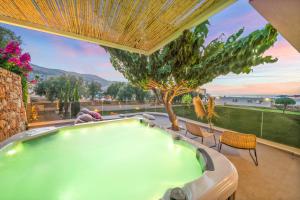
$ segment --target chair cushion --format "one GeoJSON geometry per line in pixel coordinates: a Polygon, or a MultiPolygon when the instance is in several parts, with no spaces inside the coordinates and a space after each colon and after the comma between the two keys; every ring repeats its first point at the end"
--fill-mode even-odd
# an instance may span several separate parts
{"type": "Polygon", "coordinates": [[[94,119],[101,120],[102,118],[102,116],[97,112],[93,111],[89,111],[89,113],[94,119]]]}

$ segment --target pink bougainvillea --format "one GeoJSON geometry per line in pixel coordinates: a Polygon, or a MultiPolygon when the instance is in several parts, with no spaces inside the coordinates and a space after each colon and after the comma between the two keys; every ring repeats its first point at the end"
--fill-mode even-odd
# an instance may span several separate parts
{"type": "Polygon", "coordinates": [[[29,63],[31,61],[31,57],[30,57],[29,53],[25,53],[20,56],[20,61],[23,63],[29,63]]]}
{"type": "Polygon", "coordinates": [[[29,77],[29,73],[33,70],[31,65],[30,64],[31,58],[29,54],[30,53],[25,53],[21,54],[21,50],[20,45],[17,41],[10,41],[6,46],[6,47],[2,49],[0,47],[0,67],[8,70],[13,72],[17,74],[21,77],[21,81],[23,92],[23,100],[25,104],[26,105],[28,97],[27,98],[28,93],[27,88],[28,82],[32,84],[36,84],[37,80],[33,80],[29,81],[28,79],[29,77]]]}
{"type": "Polygon", "coordinates": [[[36,81],[38,80],[34,79],[29,82],[32,84],[36,84],[38,82],[36,81]]]}
{"type": "Polygon", "coordinates": [[[32,71],[33,69],[31,65],[30,64],[31,58],[29,53],[25,53],[21,54],[21,50],[20,45],[17,41],[10,41],[6,46],[4,49],[0,49],[0,66],[20,75],[28,78],[28,73],[32,71]]]}
{"type": "Polygon", "coordinates": [[[23,63],[21,63],[19,58],[15,57],[12,57],[8,59],[8,62],[13,64],[17,66],[20,66],[21,68],[21,64],[23,63]]]}
{"type": "Polygon", "coordinates": [[[10,41],[6,46],[4,49],[0,49],[0,64],[3,65],[2,67],[6,65],[7,67],[6,68],[18,74],[26,76],[26,74],[27,74],[32,71],[32,68],[30,64],[31,58],[29,53],[23,53],[21,56],[21,50],[20,45],[18,42],[14,41],[10,41]]]}
{"type": "Polygon", "coordinates": [[[21,49],[19,43],[15,41],[10,41],[7,45],[4,50],[4,53],[10,54],[18,56],[21,54],[21,49]]]}

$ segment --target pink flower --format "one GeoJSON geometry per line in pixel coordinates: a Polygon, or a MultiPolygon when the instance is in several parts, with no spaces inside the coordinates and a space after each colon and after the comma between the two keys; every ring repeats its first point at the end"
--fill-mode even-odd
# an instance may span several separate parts
{"type": "Polygon", "coordinates": [[[29,64],[25,64],[24,66],[23,64],[23,68],[27,71],[29,71],[29,72],[33,70],[33,69],[29,64]]]}
{"type": "Polygon", "coordinates": [[[31,61],[31,57],[30,57],[29,53],[25,53],[20,56],[20,61],[23,63],[29,63],[31,61]]]}
{"type": "Polygon", "coordinates": [[[21,63],[19,59],[15,57],[12,57],[8,59],[8,62],[16,65],[20,67],[21,65],[21,63]]]}
{"type": "Polygon", "coordinates": [[[15,55],[19,55],[21,54],[21,50],[18,42],[14,41],[10,41],[12,42],[9,42],[5,48],[4,52],[10,54],[15,55]]]}
{"type": "Polygon", "coordinates": [[[32,84],[36,84],[37,82],[38,81],[34,79],[29,82],[32,84]]]}

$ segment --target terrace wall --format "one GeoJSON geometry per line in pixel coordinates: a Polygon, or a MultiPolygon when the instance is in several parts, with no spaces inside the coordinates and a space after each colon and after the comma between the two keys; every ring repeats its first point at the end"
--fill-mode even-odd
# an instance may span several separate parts
{"type": "Polygon", "coordinates": [[[0,142],[19,132],[24,131],[26,128],[27,121],[25,109],[22,98],[22,93],[21,78],[17,75],[13,73],[2,68],[0,68],[0,142]]]}

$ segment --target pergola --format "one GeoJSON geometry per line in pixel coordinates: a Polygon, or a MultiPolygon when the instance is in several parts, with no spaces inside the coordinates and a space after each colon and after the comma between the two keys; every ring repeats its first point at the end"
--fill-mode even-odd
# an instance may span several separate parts
{"type": "Polygon", "coordinates": [[[40,31],[95,43],[102,45],[121,49],[148,55],[152,53],[160,48],[180,35],[184,29],[188,29],[202,22],[208,18],[226,7],[236,0],[0,0],[0,22],[40,31]]]}

